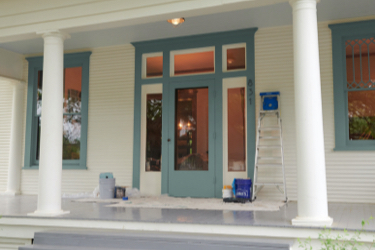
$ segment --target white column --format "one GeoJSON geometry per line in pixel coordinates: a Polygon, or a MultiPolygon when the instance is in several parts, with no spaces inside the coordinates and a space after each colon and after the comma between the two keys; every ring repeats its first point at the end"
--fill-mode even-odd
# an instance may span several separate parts
{"type": "Polygon", "coordinates": [[[13,86],[13,94],[12,117],[11,123],[10,146],[9,163],[8,174],[7,191],[3,194],[10,195],[15,195],[20,193],[20,181],[21,177],[22,157],[23,122],[24,108],[24,90],[25,86],[24,82],[12,80],[10,81],[13,86]]]}
{"type": "Polygon", "coordinates": [[[294,57],[294,79],[295,101],[296,137],[297,158],[298,216],[291,221],[293,225],[308,226],[330,226],[334,220],[328,216],[325,159],[322,107],[319,53],[316,0],[291,0],[290,3],[293,8],[294,57]]]}
{"type": "Polygon", "coordinates": [[[39,174],[38,206],[36,211],[29,215],[40,216],[54,216],[63,214],[69,212],[64,212],[61,208],[61,190],[62,168],[62,148],[63,114],[63,42],[67,35],[59,31],[48,31],[41,33],[44,39],[43,74],[43,99],[42,103],[40,149],[39,174]]]}

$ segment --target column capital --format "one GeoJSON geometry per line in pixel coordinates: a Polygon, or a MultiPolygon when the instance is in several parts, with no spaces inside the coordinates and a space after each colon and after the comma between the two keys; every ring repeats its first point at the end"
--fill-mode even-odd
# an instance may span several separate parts
{"type": "Polygon", "coordinates": [[[292,9],[306,9],[311,8],[316,9],[316,4],[320,2],[320,0],[289,0],[290,5],[294,8],[292,9]]]}
{"type": "Polygon", "coordinates": [[[41,35],[43,38],[50,37],[59,37],[63,39],[63,40],[68,39],[71,37],[68,33],[58,30],[45,30],[41,31],[37,32],[36,31],[37,35],[41,35]]]}

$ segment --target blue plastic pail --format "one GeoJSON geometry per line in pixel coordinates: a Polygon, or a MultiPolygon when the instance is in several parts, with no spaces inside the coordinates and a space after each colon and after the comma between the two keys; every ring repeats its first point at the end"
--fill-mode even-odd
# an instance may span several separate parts
{"type": "Polygon", "coordinates": [[[272,96],[274,97],[264,97],[263,102],[263,110],[277,110],[278,108],[278,101],[276,96],[272,96]]]}
{"type": "Polygon", "coordinates": [[[236,198],[252,199],[251,198],[251,183],[252,185],[251,179],[235,179],[235,194],[236,198]]]}

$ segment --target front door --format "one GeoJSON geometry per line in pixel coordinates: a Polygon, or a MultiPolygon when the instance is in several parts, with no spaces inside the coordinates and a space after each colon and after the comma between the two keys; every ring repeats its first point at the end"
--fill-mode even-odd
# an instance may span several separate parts
{"type": "Polygon", "coordinates": [[[170,88],[169,139],[169,183],[168,187],[169,191],[169,195],[180,197],[214,197],[215,183],[214,144],[214,132],[215,128],[214,119],[214,80],[199,80],[201,81],[179,82],[170,83],[170,88]]]}

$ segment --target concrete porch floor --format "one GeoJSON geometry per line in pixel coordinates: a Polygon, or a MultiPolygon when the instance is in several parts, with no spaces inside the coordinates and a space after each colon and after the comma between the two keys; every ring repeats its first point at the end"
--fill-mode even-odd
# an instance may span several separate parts
{"type": "MultiPolygon", "coordinates": [[[[130,222],[177,223],[212,225],[246,226],[255,227],[272,227],[297,228],[291,225],[291,220],[297,216],[297,202],[290,202],[282,207],[279,211],[231,211],[209,210],[173,209],[145,208],[122,208],[106,207],[107,203],[91,203],[73,202],[69,199],[62,199],[62,206],[63,210],[67,210],[71,213],[53,218],[54,219],[112,221],[130,222]]],[[[331,229],[341,229],[356,230],[361,229],[361,221],[375,215],[375,204],[341,203],[329,203],[329,215],[335,220],[331,229]]],[[[37,196],[31,195],[22,195],[13,197],[5,196],[0,196],[0,215],[5,218],[30,218],[27,214],[35,211],[37,206],[37,196]]],[[[365,228],[366,231],[375,232],[375,221],[371,221],[365,228]]],[[[40,218],[43,219],[51,219],[51,218],[40,218]]]]}

